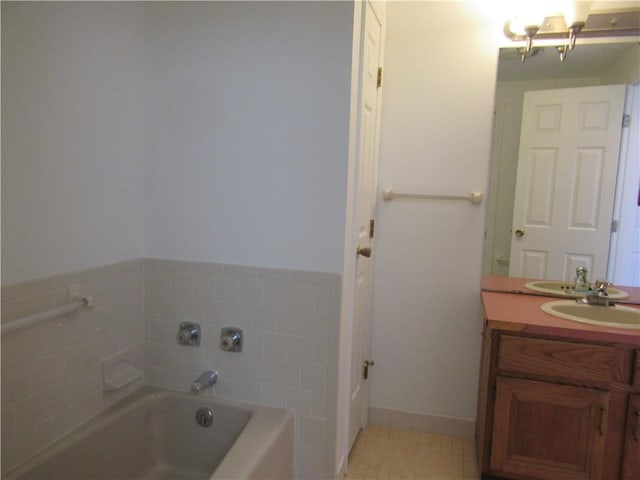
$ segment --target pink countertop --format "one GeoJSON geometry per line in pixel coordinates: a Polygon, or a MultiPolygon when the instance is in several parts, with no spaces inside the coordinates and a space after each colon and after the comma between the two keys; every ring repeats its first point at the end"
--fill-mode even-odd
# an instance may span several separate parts
{"type": "Polygon", "coordinates": [[[576,322],[555,317],[546,313],[541,310],[541,305],[550,301],[557,301],[556,297],[545,297],[537,295],[526,295],[507,293],[483,291],[482,297],[486,319],[489,327],[493,329],[501,330],[520,331],[535,334],[573,338],[585,340],[623,343],[640,345],[640,330],[603,327],[576,322]]]}
{"type": "MultiPolygon", "coordinates": [[[[529,282],[536,281],[536,279],[524,278],[483,275],[482,279],[481,288],[484,291],[511,293],[517,293],[529,295],[546,296],[546,295],[526,288],[525,284],[529,282]]],[[[618,303],[625,303],[640,304],[640,288],[627,286],[616,286],[614,287],[629,294],[629,298],[624,300],[618,301],[618,303]]]]}

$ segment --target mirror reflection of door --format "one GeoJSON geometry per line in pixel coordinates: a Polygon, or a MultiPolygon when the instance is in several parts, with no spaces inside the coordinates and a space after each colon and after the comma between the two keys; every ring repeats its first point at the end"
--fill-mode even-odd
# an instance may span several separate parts
{"type": "Polygon", "coordinates": [[[573,280],[577,266],[585,266],[597,276],[606,276],[612,222],[625,95],[625,85],[616,85],[526,92],[524,98],[513,220],[509,275],[519,277],[573,280]]]}
{"type": "Polygon", "coordinates": [[[618,285],[640,286],[640,207],[637,203],[640,168],[638,158],[640,130],[636,119],[640,117],[640,43],[623,41],[603,44],[579,44],[564,63],[559,61],[557,51],[552,47],[540,48],[538,54],[530,58],[523,64],[516,49],[504,48],[500,50],[495,97],[495,111],[489,186],[487,196],[486,238],[484,247],[483,274],[502,276],[509,275],[511,242],[516,238],[512,229],[521,122],[524,92],[551,89],[569,89],[593,86],[623,84],[627,86],[627,104],[624,111],[632,116],[631,127],[623,128],[621,153],[614,216],[614,220],[618,221],[618,231],[611,235],[610,259],[605,270],[590,272],[590,280],[603,276],[618,285]]]}

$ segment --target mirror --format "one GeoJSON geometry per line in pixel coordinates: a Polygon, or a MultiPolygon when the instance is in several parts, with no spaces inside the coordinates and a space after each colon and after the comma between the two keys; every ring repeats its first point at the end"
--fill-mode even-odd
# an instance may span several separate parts
{"type": "MultiPolygon", "coordinates": [[[[637,42],[577,45],[562,63],[554,46],[535,49],[534,54],[523,63],[517,49],[501,49],[499,58],[495,102],[490,181],[487,197],[488,202],[483,267],[483,274],[494,276],[508,276],[511,244],[514,235],[512,231],[518,154],[520,139],[520,124],[524,91],[581,87],[597,85],[636,84],[635,91],[640,90],[640,71],[639,66],[640,46],[637,42]]],[[[606,277],[608,273],[598,271],[589,273],[590,280],[606,277]]],[[[632,128],[627,130],[637,137],[639,130],[632,128]]],[[[624,282],[629,285],[634,283],[624,282]]]]}

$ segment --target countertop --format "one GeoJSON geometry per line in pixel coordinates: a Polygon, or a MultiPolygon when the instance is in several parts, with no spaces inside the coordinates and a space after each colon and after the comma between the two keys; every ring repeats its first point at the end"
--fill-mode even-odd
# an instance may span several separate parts
{"type": "MultiPolygon", "coordinates": [[[[540,307],[545,303],[558,300],[558,297],[545,297],[538,295],[526,295],[488,291],[482,291],[482,298],[487,324],[490,329],[524,332],[535,334],[579,339],[582,340],[611,342],[631,344],[640,346],[640,330],[603,327],[562,319],[543,312],[540,307]]],[[[628,306],[640,309],[640,305],[626,305],[628,306]]]]}

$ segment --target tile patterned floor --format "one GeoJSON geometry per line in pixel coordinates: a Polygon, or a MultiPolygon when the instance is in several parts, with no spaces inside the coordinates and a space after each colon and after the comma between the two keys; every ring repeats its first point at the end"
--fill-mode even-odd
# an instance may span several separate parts
{"type": "Polygon", "coordinates": [[[476,462],[474,441],[470,439],[387,427],[370,425],[365,430],[361,431],[349,456],[349,472],[346,478],[350,480],[374,480],[378,479],[393,480],[479,480],[480,478],[476,462]]]}

